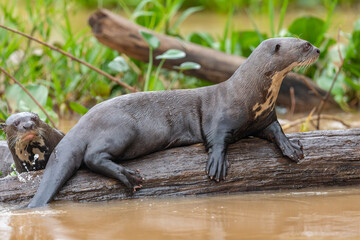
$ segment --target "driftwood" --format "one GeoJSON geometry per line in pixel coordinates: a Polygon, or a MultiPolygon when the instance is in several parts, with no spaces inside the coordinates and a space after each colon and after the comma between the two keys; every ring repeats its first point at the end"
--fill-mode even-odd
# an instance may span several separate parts
{"type": "MultiPolygon", "coordinates": [[[[159,55],[170,49],[178,49],[186,52],[186,57],[178,60],[166,60],[163,67],[170,69],[186,61],[192,61],[200,64],[201,68],[197,70],[192,70],[184,71],[185,74],[201,78],[212,82],[217,83],[227,80],[234,72],[246,59],[243,57],[231,55],[195,44],[183,41],[177,38],[152,32],[160,41],[160,47],[154,51],[154,65],[159,64],[159,60],[155,60],[155,56],[159,55]]],[[[148,44],[143,39],[139,33],[139,30],[144,30],[150,32],[150,30],[140,26],[118,15],[114,14],[107,10],[102,9],[91,15],[89,19],[89,23],[92,28],[93,34],[100,42],[109,47],[140,61],[148,62],[149,54],[148,44]]],[[[291,72],[285,78],[281,87],[277,104],[279,106],[290,108],[291,102],[290,89],[293,88],[295,97],[295,111],[305,111],[310,110],[319,103],[319,99],[309,87],[316,89],[320,95],[325,96],[326,92],[318,87],[308,78],[302,75],[291,72]]],[[[334,100],[330,99],[327,107],[332,108],[336,105],[334,100]]]]}
{"type": "MultiPolygon", "coordinates": [[[[255,138],[244,139],[229,146],[228,157],[231,164],[229,174],[226,180],[219,183],[209,180],[204,172],[207,156],[203,146],[199,144],[186,147],[174,148],[159,152],[134,160],[123,162],[125,166],[132,169],[139,169],[145,179],[142,189],[132,194],[116,180],[107,178],[84,169],[77,172],[75,176],[70,179],[56,196],[56,200],[96,201],[164,196],[176,196],[253,191],[285,189],[295,189],[307,187],[316,187],[360,184],[360,129],[350,129],[352,130],[319,131],[289,134],[290,139],[300,139],[304,146],[305,158],[298,164],[294,163],[283,157],[275,145],[267,141],[255,138]]],[[[43,171],[24,173],[17,177],[7,177],[0,180],[0,201],[11,203],[25,203],[33,196],[39,184],[39,182],[43,171]]]]}

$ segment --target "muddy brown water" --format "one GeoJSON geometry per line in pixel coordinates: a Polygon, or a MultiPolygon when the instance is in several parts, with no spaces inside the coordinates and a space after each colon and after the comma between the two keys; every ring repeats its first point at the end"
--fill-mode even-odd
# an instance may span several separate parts
{"type": "Polygon", "coordinates": [[[1,239],[144,239],[277,239],[360,239],[360,187],[345,188],[317,189],[287,192],[275,192],[214,196],[178,198],[133,200],[96,203],[54,203],[45,208],[34,210],[9,210],[9,207],[2,206],[0,212],[0,233],[1,239]]]}

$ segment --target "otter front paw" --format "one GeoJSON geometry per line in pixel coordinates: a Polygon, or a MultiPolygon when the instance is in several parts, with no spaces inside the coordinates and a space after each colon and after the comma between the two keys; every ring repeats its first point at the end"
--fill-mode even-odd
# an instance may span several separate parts
{"type": "Polygon", "coordinates": [[[216,154],[214,151],[209,157],[206,168],[206,172],[210,179],[213,179],[218,182],[221,180],[225,180],[227,173],[227,169],[229,166],[228,160],[226,158],[225,154],[220,153],[216,154]]]}
{"type": "Polygon", "coordinates": [[[287,141],[287,142],[282,144],[280,148],[284,156],[286,156],[290,159],[295,162],[300,162],[298,161],[304,158],[303,150],[303,146],[299,140],[295,141],[287,141]]]}
{"type": "Polygon", "coordinates": [[[142,185],[143,179],[139,173],[139,171],[138,170],[134,171],[126,168],[123,168],[120,175],[120,179],[123,184],[134,192],[138,189],[142,188],[142,185]]]}

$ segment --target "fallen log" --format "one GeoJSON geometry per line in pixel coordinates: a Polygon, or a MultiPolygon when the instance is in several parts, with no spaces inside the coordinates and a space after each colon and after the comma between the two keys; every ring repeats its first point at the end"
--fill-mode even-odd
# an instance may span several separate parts
{"type": "MultiPolygon", "coordinates": [[[[151,32],[160,40],[160,46],[154,52],[154,65],[158,65],[160,61],[155,58],[156,56],[161,54],[170,49],[178,49],[186,52],[186,57],[181,59],[165,61],[163,67],[174,70],[173,66],[177,66],[186,61],[196,62],[200,64],[201,68],[197,70],[188,70],[183,72],[185,74],[207,80],[214,83],[218,83],[227,80],[247,58],[236,56],[188,42],[169,36],[153,32],[105,9],[100,9],[89,17],[89,24],[92,29],[94,35],[100,42],[109,47],[140,61],[148,62],[149,56],[149,50],[148,45],[139,34],[139,30],[151,32]]],[[[293,88],[295,100],[295,111],[309,111],[321,101],[319,99],[310,88],[316,89],[320,95],[325,96],[326,92],[313,83],[310,79],[302,75],[290,72],[285,78],[280,90],[277,105],[291,109],[291,102],[290,89],[293,88]]],[[[337,106],[334,100],[330,98],[327,108],[333,108],[337,106]]]]}
{"type": "MultiPolygon", "coordinates": [[[[295,189],[309,187],[336,186],[360,184],[360,129],[351,129],[349,130],[315,131],[311,132],[288,134],[291,139],[300,139],[304,146],[305,158],[298,164],[290,161],[282,156],[280,151],[274,144],[261,139],[251,138],[241,140],[229,146],[228,153],[228,158],[231,164],[229,174],[226,180],[219,183],[209,180],[204,171],[207,158],[203,145],[199,144],[186,147],[174,148],[159,152],[134,160],[124,162],[123,165],[132,169],[139,169],[145,179],[142,189],[132,194],[116,180],[107,178],[84,169],[77,172],[64,186],[56,196],[55,200],[90,201],[99,201],[151,197],[230,193],[252,191],[287,189],[295,189]]],[[[0,180],[0,201],[10,203],[25,203],[34,195],[38,187],[42,171],[23,173],[17,177],[7,177],[0,180]]]]}

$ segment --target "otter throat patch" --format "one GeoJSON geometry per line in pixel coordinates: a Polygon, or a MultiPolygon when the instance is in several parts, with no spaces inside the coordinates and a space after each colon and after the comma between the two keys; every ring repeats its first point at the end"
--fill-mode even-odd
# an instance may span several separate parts
{"type": "Polygon", "coordinates": [[[30,141],[20,141],[16,142],[15,149],[16,156],[18,157],[20,161],[25,162],[31,164],[35,161],[44,161],[45,159],[45,154],[48,150],[42,137],[37,137],[36,138],[30,141]],[[36,157],[34,156],[37,155],[36,157]]]}
{"type": "Polygon", "coordinates": [[[297,61],[283,70],[279,72],[275,72],[275,73],[271,78],[271,84],[267,92],[267,97],[264,103],[257,103],[253,106],[252,110],[255,114],[255,119],[259,117],[262,113],[269,109],[273,110],[275,106],[276,99],[277,99],[281,84],[283,79],[288,72],[298,65],[297,61]]]}

